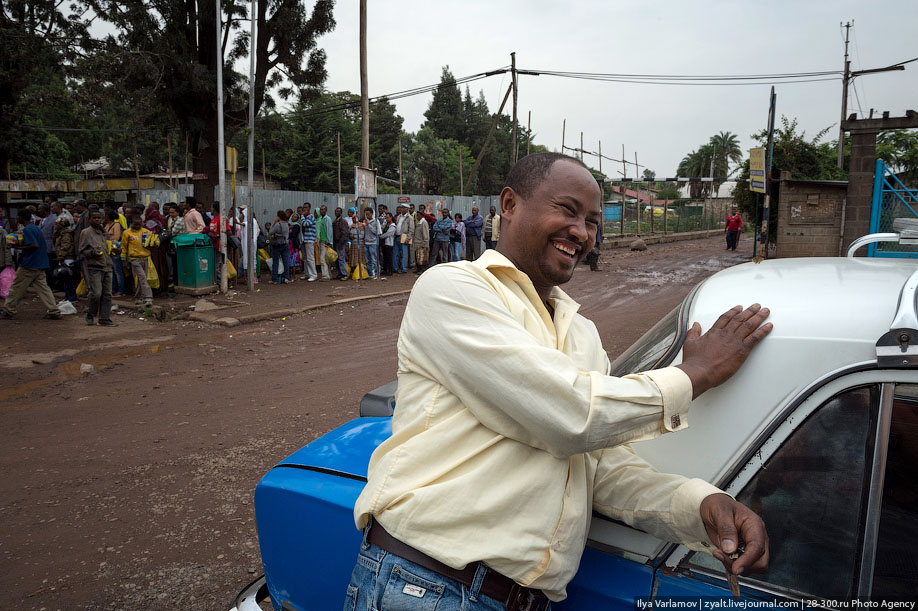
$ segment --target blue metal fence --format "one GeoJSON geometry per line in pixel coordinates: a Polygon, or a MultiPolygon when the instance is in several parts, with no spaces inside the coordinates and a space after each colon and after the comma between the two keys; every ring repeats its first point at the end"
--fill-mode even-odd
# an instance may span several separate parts
{"type": "MultiPolygon", "coordinates": [[[[918,218],[918,189],[909,188],[888,168],[883,160],[877,159],[875,172],[870,229],[870,233],[894,232],[893,223],[896,218],[918,218]]],[[[918,258],[918,246],[905,245],[894,243],[877,243],[868,245],[868,257],[903,257],[918,258]]]]}

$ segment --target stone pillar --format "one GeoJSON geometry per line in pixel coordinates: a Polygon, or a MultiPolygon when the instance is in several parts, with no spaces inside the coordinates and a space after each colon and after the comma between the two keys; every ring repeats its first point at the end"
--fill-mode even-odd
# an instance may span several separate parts
{"type": "Polygon", "coordinates": [[[869,233],[875,168],[876,162],[876,145],[877,131],[871,130],[857,130],[852,132],[851,141],[851,151],[847,195],[843,244],[842,253],[846,251],[848,246],[856,239],[869,233]]]}

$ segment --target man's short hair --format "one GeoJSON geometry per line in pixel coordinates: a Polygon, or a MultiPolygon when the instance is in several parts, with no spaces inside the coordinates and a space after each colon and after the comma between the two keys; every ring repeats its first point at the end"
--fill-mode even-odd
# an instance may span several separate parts
{"type": "Polygon", "coordinates": [[[551,168],[556,162],[564,160],[574,163],[589,171],[588,167],[577,158],[562,154],[549,152],[532,154],[522,158],[512,167],[506,181],[505,185],[524,198],[529,197],[547,176],[551,168]]]}
{"type": "Polygon", "coordinates": [[[21,209],[17,210],[17,220],[21,221],[24,224],[28,224],[31,220],[32,215],[27,206],[26,208],[21,209]]]}

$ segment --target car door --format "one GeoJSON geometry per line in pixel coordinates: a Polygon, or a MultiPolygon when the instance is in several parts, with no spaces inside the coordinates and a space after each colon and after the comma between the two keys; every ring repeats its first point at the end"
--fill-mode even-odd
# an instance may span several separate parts
{"type": "MultiPolygon", "coordinates": [[[[763,517],[770,536],[770,565],[767,572],[740,578],[742,596],[747,599],[837,601],[865,595],[877,599],[911,598],[918,589],[918,494],[914,483],[918,482],[918,371],[870,371],[837,376],[785,410],[780,418],[748,447],[742,460],[721,486],[763,517]]],[[[709,555],[679,546],[665,554],[665,561],[655,573],[650,599],[660,601],[673,597],[731,597],[722,565],[709,555]]]]}

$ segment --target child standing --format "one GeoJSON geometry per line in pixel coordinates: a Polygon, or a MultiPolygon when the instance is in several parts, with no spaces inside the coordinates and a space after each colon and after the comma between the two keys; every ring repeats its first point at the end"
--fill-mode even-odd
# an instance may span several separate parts
{"type": "Polygon", "coordinates": [[[131,220],[131,227],[122,233],[122,247],[125,271],[129,268],[136,281],[137,286],[135,292],[135,304],[152,305],[152,291],[147,280],[149,251],[147,247],[156,236],[148,229],[142,227],[142,219],[136,213],[131,220]]]}

